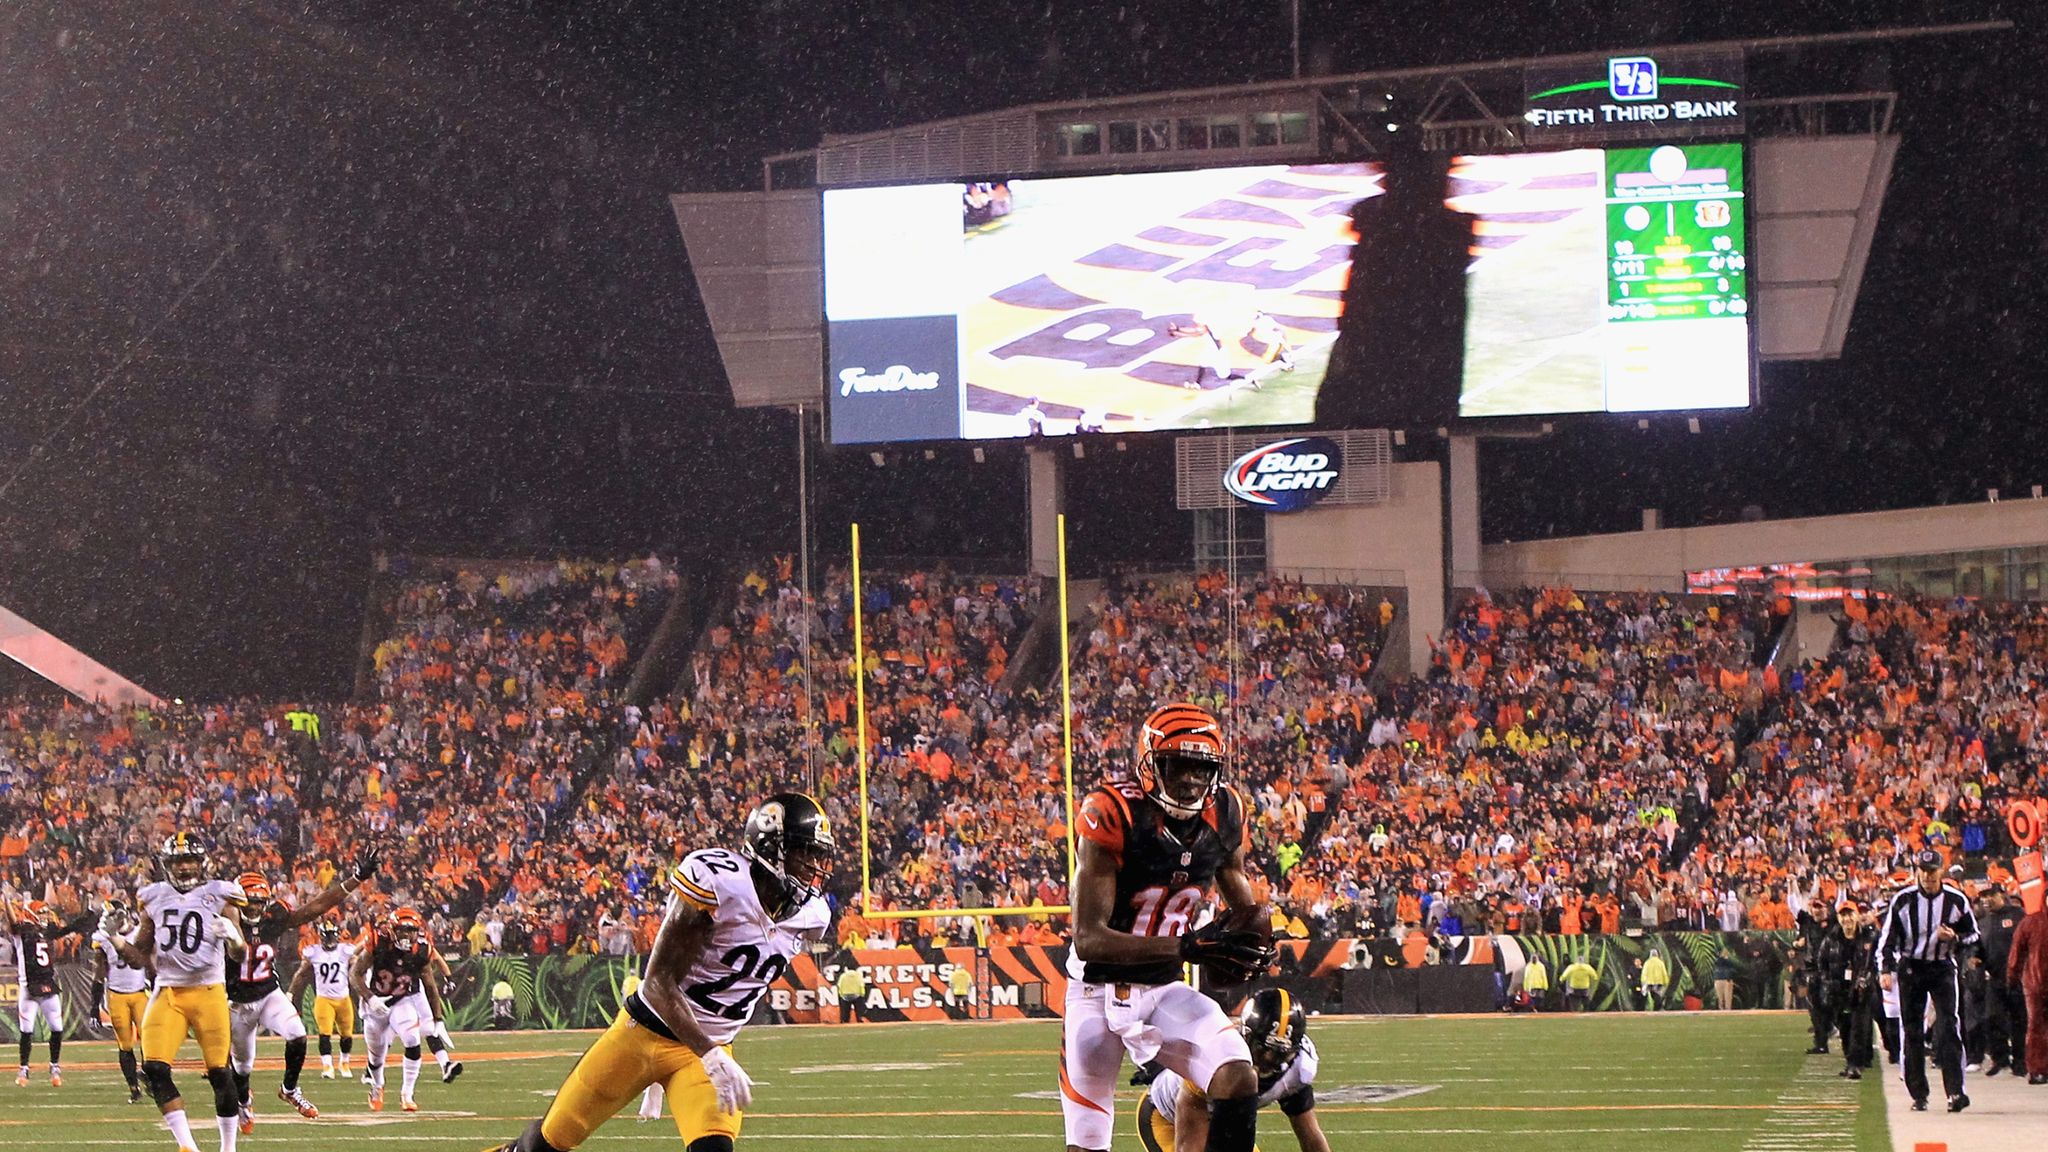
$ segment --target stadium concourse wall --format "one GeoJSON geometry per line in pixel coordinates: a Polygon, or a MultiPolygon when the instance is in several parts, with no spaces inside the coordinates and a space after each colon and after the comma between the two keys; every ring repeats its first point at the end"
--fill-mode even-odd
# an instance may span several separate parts
{"type": "Polygon", "coordinates": [[[2048,543],[2048,498],[2022,498],[1833,516],[1768,520],[1690,528],[1662,529],[1486,545],[1482,550],[1482,573],[1458,572],[1459,585],[1479,583],[1494,587],[1564,584],[1587,590],[1684,592],[1686,572],[1778,564],[1831,563],[2033,547],[2048,543]]]}
{"type": "MultiPolygon", "coordinates": [[[[1270,978],[1215,993],[1230,1006],[1260,986],[1284,985],[1314,1013],[1488,1012],[1500,1008],[1520,987],[1528,956],[1542,956],[1555,988],[1564,965],[1581,956],[1600,973],[1590,1007],[1601,1012],[1640,1008],[1639,971],[1652,949],[1660,952],[1672,970],[1666,1006],[1679,1007],[1689,995],[1712,1004],[1712,966],[1725,947],[1736,965],[1736,1008],[1787,1007],[1790,932],[1654,932],[1637,935],[1569,936],[1532,935],[1446,938],[1444,963],[1416,968],[1402,967],[1400,946],[1392,941],[1345,938],[1280,942],[1281,961],[1270,978]]],[[[905,947],[838,950],[799,957],[756,1007],[755,1023],[834,1023],[841,1017],[836,981],[849,964],[863,970],[865,1018],[874,1022],[1058,1016],[1067,987],[1065,946],[994,947],[988,950],[986,1004],[948,992],[954,968],[978,969],[974,947],[905,947]]],[[[446,998],[450,1030],[599,1028],[607,1025],[620,1006],[625,977],[638,970],[635,957],[547,955],[452,958],[453,990],[446,998]],[[511,987],[511,1001],[493,1001],[492,989],[501,982],[511,987]]],[[[83,1019],[92,979],[88,964],[60,963],[59,977],[71,1035],[106,1039],[109,1030],[97,1019],[83,1019]]],[[[20,993],[14,969],[0,966],[0,1002],[13,1003],[20,993]]],[[[14,1013],[0,1011],[0,1042],[17,1038],[14,1013]]],[[[309,991],[301,1007],[311,1028],[311,998],[309,991]]]]}

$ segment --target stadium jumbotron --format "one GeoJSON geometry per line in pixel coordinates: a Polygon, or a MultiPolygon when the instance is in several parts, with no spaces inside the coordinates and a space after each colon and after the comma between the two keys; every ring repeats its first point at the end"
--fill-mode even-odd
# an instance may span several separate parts
{"type": "Polygon", "coordinates": [[[21,13],[0,44],[38,158],[0,216],[16,274],[1,278],[0,655],[0,1024],[19,1052],[0,1122],[35,1144],[206,1150],[304,1143],[565,1152],[600,1143],[725,1152],[759,1143],[1169,1152],[1438,1148],[1448,1136],[1543,1148],[1955,1150],[2015,1148],[2048,1117],[2048,499],[2048,429],[2023,402],[2040,289],[1981,239],[2038,231],[1997,188],[2041,174],[2030,136],[1996,117],[2042,34],[1981,4],[1945,26],[1691,12],[1664,22],[1501,15],[1493,28],[1379,19],[1307,4],[1059,10],[692,13],[603,4],[570,19],[459,6],[418,27],[372,12],[21,13]],[[650,227],[658,172],[677,232],[650,227]]]}

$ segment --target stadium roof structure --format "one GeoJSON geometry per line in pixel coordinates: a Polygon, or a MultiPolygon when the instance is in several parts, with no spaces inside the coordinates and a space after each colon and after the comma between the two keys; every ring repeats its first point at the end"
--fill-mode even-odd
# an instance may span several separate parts
{"type": "MultiPolygon", "coordinates": [[[[818,405],[824,392],[820,188],[1055,174],[1098,174],[1250,163],[1303,163],[1368,159],[1390,148],[1404,130],[1428,152],[1487,152],[1536,147],[1521,113],[1525,69],[1605,60],[1622,52],[1735,54],[1759,64],[1827,52],[1858,53],[1889,42],[2010,30],[2007,20],[1643,47],[1371,71],[1028,105],[856,135],[828,136],[815,148],[767,157],[759,192],[676,194],[671,200],[738,405],[745,407],[818,405]],[[1218,148],[1178,127],[1207,120],[1239,123],[1238,148],[1218,148]]],[[[1755,277],[1759,356],[1766,360],[1829,359],[1840,355],[1898,146],[1893,120],[1899,97],[1878,69],[1851,69],[1876,82],[1835,91],[1796,91],[1813,73],[1812,68],[1752,69],[1745,101],[1753,158],[1755,277]]]]}

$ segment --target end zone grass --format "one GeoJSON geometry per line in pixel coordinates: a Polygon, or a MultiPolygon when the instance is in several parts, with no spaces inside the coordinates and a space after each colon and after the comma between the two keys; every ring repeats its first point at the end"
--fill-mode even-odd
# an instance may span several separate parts
{"type": "MultiPolygon", "coordinates": [[[[1797,1147],[1806,1152],[1888,1152],[1889,1140],[1875,1078],[1856,1085],[1835,1079],[1836,1060],[1804,1057],[1803,1014],[1316,1020],[1310,1023],[1323,1060],[1317,1082],[1318,1112],[1334,1148],[1385,1152],[1441,1152],[1446,1146],[1565,1152],[1624,1147],[1676,1152],[1797,1147]]],[[[756,1080],[755,1109],[746,1119],[741,1144],[798,1149],[830,1146],[1040,1152],[1062,1144],[1055,1076],[1058,1024],[1030,1023],[757,1028],[743,1035],[736,1054],[756,1080]]],[[[458,1036],[465,1075],[443,1086],[428,1063],[419,1091],[421,1114],[397,1112],[396,1065],[388,1071],[389,1110],[370,1114],[360,1084],[318,1080],[317,1057],[304,1086],[324,1115],[311,1123],[289,1115],[275,1098],[281,1046],[266,1040],[255,1083],[259,1125],[246,1147],[318,1147],[324,1152],[470,1152],[511,1138],[540,1113],[592,1033],[458,1036]]],[[[149,1104],[128,1105],[110,1045],[66,1044],[66,1085],[52,1091],[39,1063],[31,1089],[0,1085],[0,1127],[16,1145],[42,1149],[170,1149],[149,1104]]],[[[638,1123],[629,1109],[592,1137],[593,1148],[679,1149],[670,1121],[638,1123]]],[[[1139,1089],[1120,1091],[1116,1150],[1138,1150],[1131,1119],[1139,1089]]],[[[1260,1118],[1265,1152],[1293,1149],[1285,1119],[1270,1110],[1260,1118]]],[[[178,1076],[198,1119],[208,1109],[198,1072],[181,1067],[178,1076]]],[[[217,1148],[210,1123],[199,1133],[202,1149],[217,1148]]]]}

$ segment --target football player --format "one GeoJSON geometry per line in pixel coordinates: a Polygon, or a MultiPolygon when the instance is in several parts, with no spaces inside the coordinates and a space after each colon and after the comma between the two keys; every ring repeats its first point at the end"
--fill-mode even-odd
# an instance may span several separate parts
{"type": "Polygon", "coordinates": [[[438,989],[426,978],[435,953],[420,912],[410,907],[399,907],[379,926],[373,927],[366,948],[354,959],[350,981],[363,1007],[366,1044],[366,1072],[370,1081],[368,1102],[372,1112],[383,1109],[385,1059],[393,1036],[400,1041],[403,1051],[401,1106],[406,1113],[418,1111],[414,1093],[420,1071],[422,1035],[441,1011],[438,989]]]}
{"type": "Polygon", "coordinates": [[[836,848],[827,817],[816,800],[802,793],[773,794],[749,813],[738,853],[710,848],[691,852],[668,875],[669,901],[641,982],[606,1032],[593,1044],[565,1081],[545,1115],[498,1152],[570,1152],[649,1084],[663,1084],[686,1152],[732,1152],[753,1085],[728,1048],[771,983],[786,971],[792,957],[828,931],[831,912],[820,894],[833,869],[836,848]]]}
{"type": "Polygon", "coordinates": [[[140,1102],[143,1090],[137,1053],[141,1024],[153,976],[148,966],[136,967],[124,960],[114,943],[116,937],[133,946],[136,921],[126,901],[116,898],[105,903],[98,928],[91,937],[94,973],[93,1004],[102,1005],[115,1036],[119,1066],[129,1089],[129,1103],[140,1102]]]}
{"type": "Polygon", "coordinates": [[[92,916],[72,925],[63,924],[55,911],[39,899],[17,903],[9,899],[6,904],[7,922],[14,941],[19,977],[17,1016],[19,1035],[20,1064],[16,1085],[28,1087],[33,1035],[39,1018],[48,1026],[48,1071],[52,1087],[62,1086],[60,1058],[64,1034],[64,1023],[53,955],[54,946],[66,936],[90,931],[92,916]]]}
{"type": "Polygon", "coordinates": [[[281,991],[275,968],[286,940],[295,940],[298,929],[338,907],[375,874],[378,857],[373,849],[359,859],[352,875],[341,878],[296,910],[277,897],[266,877],[258,872],[245,872],[237,879],[247,900],[239,914],[247,949],[242,961],[227,972],[227,993],[231,1006],[231,1065],[236,1084],[241,1132],[247,1134],[255,1126],[250,1090],[258,1033],[264,1030],[285,1040],[285,1068],[277,1096],[307,1120],[320,1114],[298,1087],[306,1056],[306,1032],[296,1001],[281,991]]]}
{"type": "Polygon", "coordinates": [[[331,916],[318,923],[316,944],[306,952],[287,993],[287,999],[296,1006],[309,982],[315,990],[314,1019],[318,1031],[322,1066],[321,1079],[336,1079],[335,1037],[339,1035],[339,1075],[345,1080],[350,1074],[356,1011],[348,976],[359,949],[352,943],[342,940],[342,924],[331,916]]]}
{"type": "Polygon", "coordinates": [[[1245,1038],[1217,1003],[1181,980],[1183,963],[1198,965],[1217,986],[1242,981],[1264,970],[1273,960],[1266,914],[1256,899],[1244,869],[1249,833],[1244,802],[1222,780],[1226,752],[1217,718],[1192,704],[1167,704],[1145,718],[1137,738],[1134,781],[1108,784],[1089,792],[1081,809],[1078,868],[1073,887],[1074,923],[1059,1080],[1068,1148],[1076,1152],[1107,1152],[1112,1138],[1115,1081],[1126,1052],[1140,1065],[1156,1060],[1204,1092],[1208,1114],[1207,1152],[1253,1152],[1259,1083],[1245,1038]],[[1229,913],[1198,929],[1190,930],[1213,885],[1221,892],[1229,913]]]}
{"type": "Polygon", "coordinates": [[[157,857],[164,879],[147,885],[137,895],[142,920],[132,943],[117,936],[110,941],[124,960],[135,967],[154,965],[158,983],[144,1014],[142,1029],[143,1080],[180,1149],[197,1151],[182,1099],[172,1077],[171,1063],[189,1032],[197,1040],[213,1095],[222,1152],[235,1152],[239,1105],[229,1064],[230,1014],[225,985],[227,960],[241,960],[246,946],[234,919],[222,913],[240,908],[245,899],[238,883],[208,878],[209,858],[197,834],[178,831],[165,840],[157,857]]]}
{"type": "MultiPolygon", "coordinates": [[[[1306,1036],[1306,1017],[1302,1008],[1285,989],[1264,989],[1247,1001],[1240,1012],[1239,1028],[1251,1051],[1259,1089],[1256,1101],[1259,1107],[1276,1102],[1289,1119],[1302,1152],[1329,1152],[1328,1142],[1314,1111],[1313,1083],[1317,1069],[1317,1052],[1306,1036]]],[[[1205,1146],[1209,1125],[1205,1094],[1169,1069],[1159,1074],[1140,1103],[1137,1116],[1139,1137],[1147,1152],[1196,1152],[1205,1146]]]]}
{"type": "Polygon", "coordinates": [[[445,997],[453,992],[452,968],[436,948],[430,953],[427,970],[412,996],[416,1013],[423,1022],[422,1036],[426,1050],[437,1063],[443,1084],[451,1082],[463,1073],[463,1065],[449,1056],[452,1045],[445,1023],[445,997]],[[437,997],[430,998],[426,989],[429,984],[441,990],[437,997]]]}

